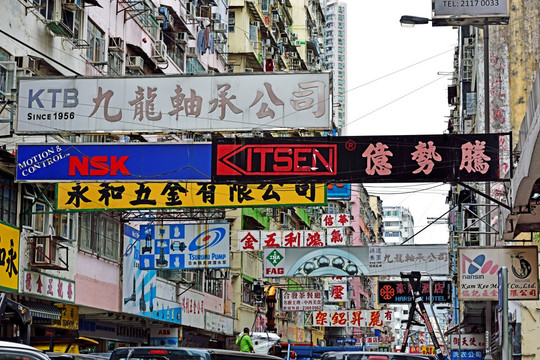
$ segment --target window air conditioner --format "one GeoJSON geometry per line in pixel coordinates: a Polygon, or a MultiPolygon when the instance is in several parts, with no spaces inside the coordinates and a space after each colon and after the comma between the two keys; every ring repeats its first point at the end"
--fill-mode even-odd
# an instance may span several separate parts
{"type": "Polygon", "coordinates": [[[211,16],[210,20],[212,21],[219,22],[221,19],[221,17],[219,13],[212,13],[211,16]]]}
{"type": "Polygon", "coordinates": [[[109,40],[109,45],[108,47],[109,51],[114,52],[123,52],[124,44],[124,42],[122,38],[118,37],[110,37],[109,40]]]}
{"type": "Polygon", "coordinates": [[[225,23],[221,23],[219,22],[214,24],[214,31],[217,33],[223,33],[227,32],[227,25],[225,23]]]}
{"type": "Polygon", "coordinates": [[[189,39],[189,37],[188,33],[181,32],[176,34],[176,41],[180,43],[187,43],[189,39]]]}
{"type": "Polygon", "coordinates": [[[161,40],[157,40],[154,47],[153,58],[157,60],[158,61],[166,61],[167,55],[167,47],[163,41],[161,40]]]}
{"type": "Polygon", "coordinates": [[[188,57],[192,57],[196,58],[197,56],[197,48],[195,47],[187,47],[186,50],[186,56],[188,57]]]}
{"type": "Polygon", "coordinates": [[[126,67],[129,69],[134,70],[138,70],[143,71],[144,67],[144,60],[142,57],[138,56],[128,56],[126,59],[126,67]]]}

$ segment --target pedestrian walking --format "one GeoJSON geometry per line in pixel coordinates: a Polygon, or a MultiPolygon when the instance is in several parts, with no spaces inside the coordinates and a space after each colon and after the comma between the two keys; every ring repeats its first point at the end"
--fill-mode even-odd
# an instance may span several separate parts
{"type": "Polygon", "coordinates": [[[236,344],[240,346],[240,351],[243,352],[249,352],[253,353],[254,349],[252,341],[249,335],[249,328],[245,327],[244,332],[240,335],[236,341],[236,344]]]}

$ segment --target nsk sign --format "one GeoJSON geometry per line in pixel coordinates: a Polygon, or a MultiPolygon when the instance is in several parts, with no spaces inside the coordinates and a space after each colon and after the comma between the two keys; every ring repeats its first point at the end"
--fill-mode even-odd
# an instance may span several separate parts
{"type": "Polygon", "coordinates": [[[17,150],[17,169],[16,180],[20,182],[84,182],[137,181],[141,182],[156,181],[210,181],[211,173],[211,144],[88,144],[32,145],[20,144],[17,150]]]}

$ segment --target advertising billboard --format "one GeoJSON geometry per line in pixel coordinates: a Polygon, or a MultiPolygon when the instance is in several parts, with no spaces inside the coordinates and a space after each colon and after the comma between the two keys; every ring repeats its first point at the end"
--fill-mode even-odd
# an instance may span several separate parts
{"type": "Polygon", "coordinates": [[[164,76],[156,77],[42,78],[20,79],[18,86],[18,114],[14,132],[21,134],[51,133],[55,134],[70,133],[126,133],[160,133],[188,131],[196,132],[311,129],[330,130],[331,123],[330,72],[306,73],[291,73],[217,74],[210,76],[164,76]]]}
{"type": "Polygon", "coordinates": [[[489,25],[499,25],[508,24],[509,20],[508,0],[432,0],[433,19],[432,22],[433,26],[447,26],[480,25],[488,24],[489,25]]]}
{"type": "Polygon", "coordinates": [[[301,182],[335,182],[358,183],[385,182],[438,182],[461,181],[493,181],[499,179],[499,139],[509,134],[445,134],[435,135],[377,136],[355,137],[242,138],[224,138],[214,139],[212,143],[212,180],[216,183],[262,183],[272,181],[288,183],[301,182]]]}
{"type": "Polygon", "coordinates": [[[508,246],[506,247],[470,247],[458,249],[459,265],[458,269],[459,287],[459,300],[498,301],[498,270],[504,266],[508,268],[508,300],[538,300],[538,246],[508,246]]]}
{"type": "Polygon", "coordinates": [[[418,271],[425,272],[431,275],[448,275],[449,271],[448,245],[411,245],[409,246],[353,246],[299,247],[295,248],[287,247],[269,247],[263,248],[263,268],[264,277],[322,277],[345,276],[400,276],[402,272],[418,271]]]}
{"type": "Polygon", "coordinates": [[[140,226],[141,238],[141,245],[139,249],[140,269],[196,269],[219,268],[229,268],[230,248],[229,223],[197,223],[195,224],[180,224],[146,225],[140,226]]]}
{"type": "Polygon", "coordinates": [[[178,303],[161,298],[157,298],[157,270],[144,270],[140,269],[139,249],[141,245],[140,236],[140,232],[134,228],[124,225],[124,236],[123,249],[124,259],[122,263],[123,269],[122,296],[122,312],[179,324],[183,324],[182,317],[182,309],[178,303]]]}
{"type": "MultiPolygon", "coordinates": [[[[379,304],[410,304],[412,300],[412,290],[408,281],[379,281],[377,283],[378,291],[377,296],[379,304]]],[[[420,295],[424,302],[443,303],[448,303],[452,301],[452,283],[448,280],[433,280],[431,283],[431,290],[429,281],[421,281],[420,295]]]]}
{"type": "Polygon", "coordinates": [[[246,207],[282,207],[293,206],[326,205],[326,184],[257,184],[235,185],[204,183],[176,183],[150,183],[142,184],[143,193],[148,194],[147,201],[143,203],[135,201],[139,196],[141,184],[137,183],[86,183],[82,185],[78,183],[57,183],[56,209],[70,211],[94,210],[98,211],[109,210],[120,210],[172,208],[246,207]]]}
{"type": "MultiPolygon", "coordinates": [[[[18,144],[17,149],[17,161],[16,182],[111,182],[122,181],[126,182],[143,181],[210,181],[211,173],[211,144],[198,143],[192,144],[135,143],[125,144],[120,143],[90,144],[83,144],[18,144]]],[[[133,205],[148,202],[146,190],[140,189],[133,205]]]]}

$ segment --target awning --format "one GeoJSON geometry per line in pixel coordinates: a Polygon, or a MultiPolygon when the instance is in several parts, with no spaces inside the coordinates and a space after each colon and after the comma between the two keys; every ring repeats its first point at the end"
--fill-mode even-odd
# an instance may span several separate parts
{"type": "Polygon", "coordinates": [[[29,308],[32,317],[50,319],[55,320],[59,320],[61,316],[61,311],[55,306],[50,304],[36,303],[28,302],[24,305],[29,308]]]}

